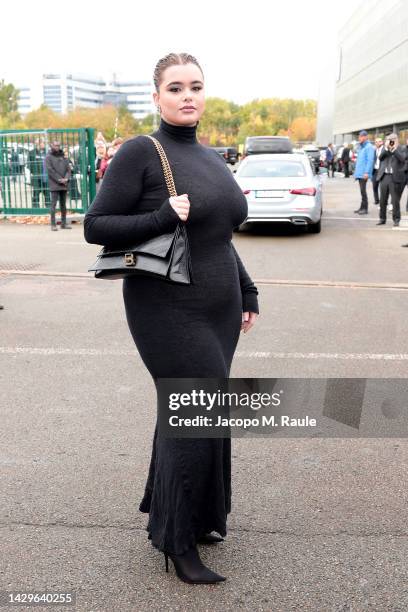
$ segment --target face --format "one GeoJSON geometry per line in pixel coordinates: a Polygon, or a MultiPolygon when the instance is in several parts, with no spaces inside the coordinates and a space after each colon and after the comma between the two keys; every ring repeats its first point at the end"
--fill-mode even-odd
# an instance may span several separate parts
{"type": "Polygon", "coordinates": [[[383,144],[383,143],[382,139],[376,139],[375,142],[376,147],[378,148],[382,146],[383,144]]]}
{"type": "Polygon", "coordinates": [[[51,146],[52,150],[56,152],[60,150],[60,145],[58,141],[53,141],[51,144],[51,146]]]}
{"type": "Polygon", "coordinates": [[[205,105],[204,84],[202,74],[200,70],[195,64],[190,63],[185,65],[170,66],[163,71],[159,93],[155,92],[153,94],[155,104],[161,106],[161,115],[166,122],[175,125],[195,126],[204,111],[205,105]],[[188,109],[182,107],[191,107],[188,109]]]}
{"type": "Polygon", "coordinates": [[[368,137],[367,135],[359,135],[359,142],[362,143],[366,142],[366,141],[368,137]]]}

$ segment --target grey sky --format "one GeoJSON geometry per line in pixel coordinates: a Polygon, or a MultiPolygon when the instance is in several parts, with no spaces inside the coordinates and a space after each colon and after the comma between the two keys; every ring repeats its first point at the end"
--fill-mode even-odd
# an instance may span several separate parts
{"type": "Polygon", "coordinates": [[[68,0],[20,1],[4,2],[2,8],[0,76],[10,81],[28,82],[46,72],[70,71],[106,75],[113,73],[139,79],[151,79],[155,62],[169,51],[186,51],[196,56],[204,71],[206,96],[218,96],[241,103],[257,98],[270,97],[317,98],[319,80],[328,55],[335,46],[337,29],[352,13],[360,2],[353,0],[319,3],[296,0],[249,0],[235,3],[224,1],[195,2],[160,0],[129,2],[125,0],[68,0]]]}

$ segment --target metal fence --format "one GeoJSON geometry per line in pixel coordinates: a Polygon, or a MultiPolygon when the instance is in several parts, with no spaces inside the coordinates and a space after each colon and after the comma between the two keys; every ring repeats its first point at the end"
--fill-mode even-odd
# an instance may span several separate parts
{"type": "Polygon", "coordinates": [[[67,195],[67,212],[85,213],[96,194],[94,132],[93,128],[75,129],[15,130],[0,130],[0,177],[1,195],[0,206],[1,212],[7,215],[48,214],[51,199],[45,165],[45,158],[53,141],[58,141],[70,163],[71,175],[67,195]]]}

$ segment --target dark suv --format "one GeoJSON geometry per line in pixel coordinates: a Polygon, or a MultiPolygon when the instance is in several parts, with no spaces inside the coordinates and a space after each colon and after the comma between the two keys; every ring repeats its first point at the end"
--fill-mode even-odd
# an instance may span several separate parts
{"type": "Polygon", "coordinates": [[[311,161],[314,167],[316,173],[318,173],[320,168],[320,150],[317,146],[313,145],[304,145],[303,150],[307,155],[311,161]]]}
{"type": "Polygon", "coordinates": [[[245,142],[244,149],[243,158],[248,155],[270,153],[293,153],[293,144],[288,137],[282,136],[253,136],[251,137],[247,137],[245,142]]]}
{"type": "Polygon", "coordinates": [[[231,163],[229,164],[234,165],[238,160],[238,152],[236,148],[232,147],[212,147],[219,155],[225,159],[226,163],[231,163]]]}

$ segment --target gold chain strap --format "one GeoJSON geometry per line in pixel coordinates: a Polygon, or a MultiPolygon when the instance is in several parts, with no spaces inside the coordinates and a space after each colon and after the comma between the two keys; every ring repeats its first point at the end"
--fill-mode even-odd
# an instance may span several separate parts
{"type": "Polygon", "coordinates": [[[170,196],[177,196],[177,194],[173,177],[169,163],[166,155],[160,142],[155,138],[149,135],[147,135],[153,142],[160,157],[162,167],[166,183],[170,196]]]}

